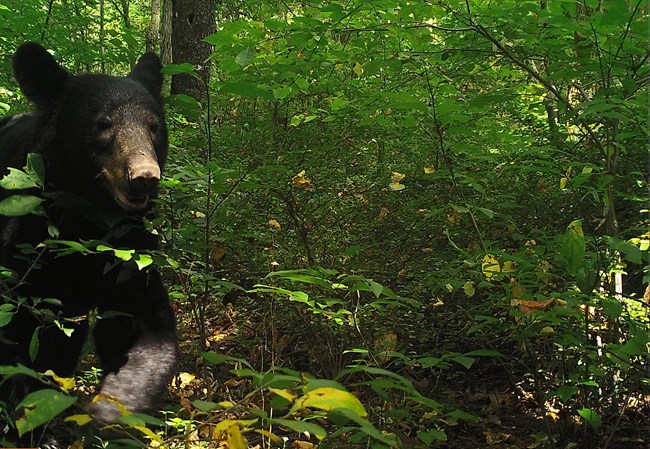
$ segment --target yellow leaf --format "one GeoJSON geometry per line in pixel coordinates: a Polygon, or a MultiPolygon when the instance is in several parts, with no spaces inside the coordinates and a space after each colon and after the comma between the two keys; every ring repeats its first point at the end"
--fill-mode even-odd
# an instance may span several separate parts
{"type": "Polygon", "coordinates": [[[499,273],[501,270],[498,260],[491,255],[488,254],[483,257],[482,267],[482,271],[485,277],[489,279],[493,277],[495,273],[499,273]]]}
{"type": "Polygon", "coordinates": [[[213,427],[212,431],[212,435],[214,439],[220,439],[223,434],[227,435],[229,430],[232,426],[243,427],[247,427],[251,425],[256,423],[259,419],[243,420],[233,420],[227,419],[220,422],[213,427]]]}
{"type": "Polygon", "coordinates": [[[302,170],[302,171],[292,178],[292,185],[296,187],[303,187],[307,189],[311,191],[312,187],[310,179],[306,178],[305,175],[305,170],[302,170]]]}
{"type": "Polygon", "coordinates": [[[148,437],[153,441],[158,443],[162,443],[163,442],[162,438],[157,435],[151,430],[144,426],[130,426],[141,432],[148,437]]]}
{"type": "Polygon", "coordinates": [[[178,374],[177,378],[173,378],[172,385],[176,387],[177,381],[179,382],[178,387],[178,388],[183,389],[190,385],[191,382],[195,379],[195,375],[192,374],[187,372],[182,372],[178,374]]]}
{"type": "Polygon", "coordinates": [[[568,179],[566,177],[562,177],[564,178],[561,178],[560,183],[559,182],[560,189],[564,190],[566,187],[566,183],[567,185],[568,179]]]}
{"type": "Polygon", "coordinates": [[[367,416],[367,413],[359,400],[349,392],[330,387],[323,387],[310,391],[296,401],[291,411],[293,412],[306,407],[315,408],[327,411],[343,408],[350,409],[360,416],[367,416]]]}
{"type": "Polygon", "coordinates": [[[277,220],[274,219],[270,219],[272,220],[269,220],[267,225],[271,230],[276,231],[281,229],[281,225],[280,224],[277,220]]]}
{"type": "Polygon", "coordinates": [[[424,173],[427,174],[431,174],[435,173],[436,169],[433,167],[424,167],[424,173]]]}
{"type": "Polygon", "coordinates": [[[359,77],[363,74],[364,70],[363,65],[361,65],[358,61],[353,68],[353,72],[359,77]]]}
{"type": "Polygon", "coordinates": [[[285,390],[272,388],[269,388],[270,391],[275,394],[283,398],[289,402],[293,402],[297,396],[289,390],[285,390]]]}
{"type": "Polygon", "coordinates": [[[405,185],[401,184],[397,182],[394,182],[389,184],[389,189],[392,191],[400,191],[404,189],[405,189],[405,185]]]}
{"type": "Polygon", "coordinates": [[[66,417],[64,421],[67,422],[73,422],[79,426],[82,426],[88,423],[88,422],[92,421],[92,417],[88,414],[76,414],[78,415],[73,415],[66,417]]]}
{"type": "Polygon", "coordinates": [[[503,266],[502,271],[505,273],[511,273],[516,271],[516,266],[514,262],[510,261],[505,261],[503,264],[503,266]]]}
{"type": "Polygon", "coordinates": [[[268,438],[274,443],[277,445],[282,447],[285,443],[282,437],[279,436],[267,430],[263,429],[256,429],[253,431],[268,438]]]}
{"type": "Polygon", "coordinates": [[[45,371],[45,375],[52,377],[59,386],[64,392],[67,392],[75,386],[75,378],[67,378],[61,377],[55,374],[52,370],[45,371]]]}
{"type": "Polygon", "coordinates": [[[397,172],[392,172],[391,175],[391,181],[396,184],[399,184],[406,176],[405,174],[397,172]]]}
{"type": "Polygon", "coordinates": [[[242,433],[239,424],[234,423],[227,430],[227,441],[229,449],[248,449],[248,443],[246,439],[242,433]]]}
{"type": "Polygon", "coordinates": [[[312,443],[304,441],[294,441],[292,446],[296,449],[314,449],[317,447],[312,443]]]}
{"type": "Polygon", "coordinates": [[[104,393],[98,393],[91,401],[93,404],[103,400],[113,403],[117,408],[119,412],[123,416],[128,416],[133,413],[130,411],[114,397],[104,393]]]}

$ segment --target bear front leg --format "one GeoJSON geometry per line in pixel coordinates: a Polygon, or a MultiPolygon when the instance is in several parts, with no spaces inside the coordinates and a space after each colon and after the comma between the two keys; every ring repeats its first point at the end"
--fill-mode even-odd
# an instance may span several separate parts
{"type": "Polygon", "coordinates": [[[175,372],[178,357],[175,318],[159,273],[137,273],[137,278],[127,282],[115,292],[114,300],[100,306],[100,314],[109,311],[117,312],[116,316],[100,319],[95,329],[95,338],[96,348],[104,370],[104,378],[99,392],[107,398],[101,397],[91,405],[90,412],[100,421],[111,423],[118,421],[122,413],[114,401],[118,402],[130,411],[147,413],[155,410],[162,394],[175,372]]]}

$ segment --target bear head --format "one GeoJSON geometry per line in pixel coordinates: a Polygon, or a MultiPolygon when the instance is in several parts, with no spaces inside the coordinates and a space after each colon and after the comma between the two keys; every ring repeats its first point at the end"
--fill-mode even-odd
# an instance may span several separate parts
{"type": "Polygon", "coordinates": [[[76,193],[94,201],[115,203],[128,212],[137,212],[147,210],[151,200],[157,193],[158,185],[167,155],[167,132],[161,99],[162,78],[160,58],[150,51],[143,55],[127,76],[123,77],[95,74],[73,75],[60,66],[42,46],[34,43],[27,43],[20,46],[14,56],[13,65],[15,77],[23,93],[36,105],[37,126],[34,147],[29,151],[41,153],[46,165],[46,180],[58,189],[76,193]]]}

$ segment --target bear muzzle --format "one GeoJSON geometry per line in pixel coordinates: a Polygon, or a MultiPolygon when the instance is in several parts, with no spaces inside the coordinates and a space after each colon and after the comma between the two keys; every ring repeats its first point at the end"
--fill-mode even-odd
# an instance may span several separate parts
{"type": "Polygon", "coordinates": [[[115,198],[119,205],[125,209],[131,211],[137,211],[145,209],[147,207],[150,197],[157,189],[161,174],[159,165],[151,163],[128,168],[126,172],[127,183],[124,189],[119,188],[115,189],[115,198]]]}

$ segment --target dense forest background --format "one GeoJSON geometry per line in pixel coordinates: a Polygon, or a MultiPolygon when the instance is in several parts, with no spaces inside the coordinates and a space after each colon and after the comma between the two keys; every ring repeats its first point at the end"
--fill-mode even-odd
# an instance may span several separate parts
{"type": "MultiPolygon", "coordinates": [[[[0,7],[0,110],[7,116],[30,108],[11,76],[11,54],[22,41],[40,41],[70,71],[124,74],[146,48],[162,53],[170,83],[166,99],[171,148],[159,203],[160,221],[150,224],[162,234],[165,250],[146,259],[164,271],[178,316],[183,362],[160,417],[124,417],[128,437],[113,446],[145,444],[170,447],[403,448],[447,447],[568,448],[649,448],[650,440],[648,232],[648,2],[632,0],[455,1],[348,0],[344,1],[66,0],[2,0],[0,7]]],[[[81,396],[91,391],[97,376],[90,351],[76,383],[57,382],[67,394],[81,396]]],[[[77,445],[95,445],[97,436],[83,440],[89,426],[81,408],[57,430],[77,435],[77,445]]],[[[28,418],[36,427],[63,410],[37,408],[28,418]]]]}

